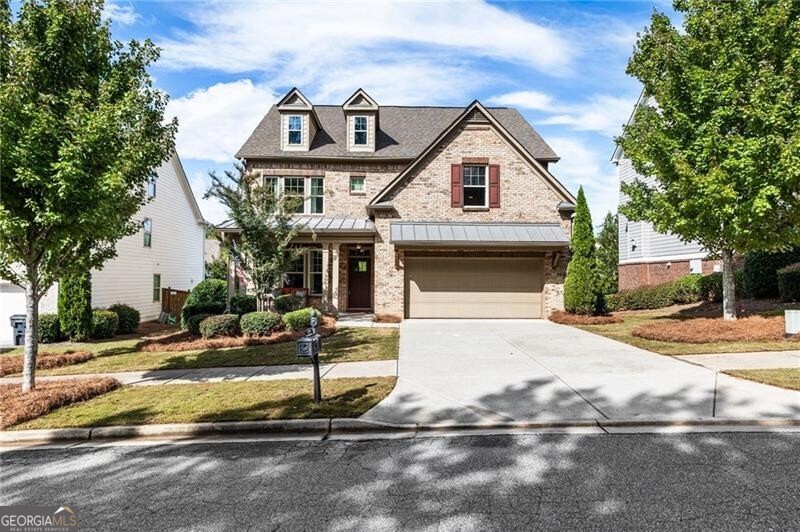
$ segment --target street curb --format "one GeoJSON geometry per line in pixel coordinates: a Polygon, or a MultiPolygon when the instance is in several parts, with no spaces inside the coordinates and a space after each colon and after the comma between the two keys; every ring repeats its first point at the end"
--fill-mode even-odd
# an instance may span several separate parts
{"type": "Polygon", "coordinates": [[[149,425],[111,426],[84,428],[44,429],[13,431],[0,431],[0,444],[37,443],[78,443],[101,440],[119,440],[135,438],[186,438],[202,436],[246,434],[281,435],[317,435],[321,437],[350,434],[377,435],[389,433],[406,434],[424,433],[473,432],[477,435],[484,431],[537,429],[608,428],[652,427],[656,428],[707,427],[712,426],[725,427],[786,428],[800,426],[800,419],[706,419],[676,420],[654,419],[628,420],[580,420],[537,422],[436,423],[398,424],[355,418],[322,418],[308,419],[149,425]]]}

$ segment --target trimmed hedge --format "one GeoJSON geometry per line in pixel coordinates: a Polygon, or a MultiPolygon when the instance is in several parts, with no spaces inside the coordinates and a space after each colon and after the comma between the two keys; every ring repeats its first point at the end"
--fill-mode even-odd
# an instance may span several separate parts
{"type": "Polygon", "coordinates": [[[199,327],[201,336],[206,339],[224,337],[238,336],[240,331],[239,315],[234,314],[223,314],[208,317],[200,322],[199,327]]]}
{"type": "Polygon", "coordinates": [[[207,279],[197,284],[191,291],[186,301],[186,305],[205,304],[211,304],[215,303],[225,305],[227,304],[228,294],[227,281],[216,279],[207,279]]]}
{"type": "Polygon", "coordinates": [[[140,320],[140,314],[138,310],[128,305],[120,303],[116,303],[107,309],[118,314],[119,321],[118,334],[127,334],[134,333],[139,328],[140,320]]]}
{"type": "MultiPolygon", "coordinates": [[[[716,272],[702,277],[700,285],[700,295],[702,301],[722,302],[723,298],[722,272],[716,272]]],[[[743,297],[747,295],[743,287],[743,273],[740,269],[734,272],[734,280],[736,297],[743,297]]]]}
{"type": "Polygon", "coordinates": [[[313,307],[308,307],[303,309],[298,310],[284,314],[282,318],[285,325],[290,331],[301,331],[310,327],[311,316],[315,313],[320,317],[319,313],[313,307]]]}
{"type": "Polygon", "coordinates": [[[256,297],[253,295],[235,295],[230,300],[230,304],[231,312],[235,314],[242,315],[256,311],[257,307],[256,297]]]}
{"type": "Polygon", "coordinates": [[[782,301],[787,302],[800,301],[800,263],[796,263],[777,270],[777,278],[780,297],[782,301]]]}
{"type": "Polygon", "coordinates": [[[188,319],[193,316],[201,314],[212,315],[221,314],[225,312],[226,308],[226,303],[200,303],[198,304],[185,304],[181,311],[181,326],[184,330],[188,329],[188,319]]]}
{"type": "Polygon", "coordinates": [[[246,336],[266,336],[280,329],[283,325],[282,320],[280,315],[276,313],[263,311],[252,312],[242,315],[240,321],[240,326],[242,334],[246,336]]]}
{"type": "Polygon", "coordinates": [[[608,308],[612,310],[638,310],[662,308],[673,304],[673,291],[670,283],[660,285],[644,286],[618,292],[618,293],[607,296],[606,301],[608,308]]]}
{"type": "MultiPolygon", "coordinates": [[[[675,304],[684,304],[705,301],[722,302],[722,274],[717,272],[707,275],[691,274],[664,284],[638,287],[607,296],[607,303],[610,310],[640,310],[661,308],[675,304]]],[[[737,297],[742,296],[742,278],[741,271],[735,272],[737,297]]]]}
{"type": "Polygon", "coordinates": [[[38,324],[39,330],[39,343],[52,343],[60,341],[64,339],[64,335],[61,333],[59,317],[54,313],[44,313],[39,315],[39,320],[38,324]]]}
{"type": "Polygon", "coordinates": [[[195,314],[197,315],[190,316],[187,320],[187,325],[186,329],[191,335],[198,336],[200,335],[200,323],[204,320],[213,314],[195,314]]]}
{"type": "Polygon", "coordinates": [[[749,253],[745,256],[743,270],[743,287],[749,296],[756,298],[776,298],[780,295],[778,283],[777,270],[796,263],[800,261],[800,248],[796,248],[789,251],[776,253],[756,252],[749,253]]]}
{"type": "Polygon", "coordinates": [[[273,302],[274,307],[277,312],[281,314],[284,314],[295,311],[301,308],[303,301],[303,299],[297,296],[288,294],[276,297],[273,302]]]}
{"type": "Polygon", "coordinates": [[[105,338],[112,338],[117,332],[119,324],[119,316],[114,312],[109,310],[95,309],[92,313],[92,338],[100,339],[105,338]]]}

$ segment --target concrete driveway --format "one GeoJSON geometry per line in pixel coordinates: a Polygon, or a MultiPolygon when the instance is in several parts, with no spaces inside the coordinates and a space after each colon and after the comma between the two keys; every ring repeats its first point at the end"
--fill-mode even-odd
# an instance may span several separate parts
{"type": "Polygon", "coordinates": [[[386,399],[366,414],[365,419],[395,423],[436,422],[535,421],[613,419],[648,420],[800,418],[800,393],[733,378],[709,369],[647,351],[577,329],[543,320],[406,320],[401,326],[400,353],[397,387],[386,399]]]}

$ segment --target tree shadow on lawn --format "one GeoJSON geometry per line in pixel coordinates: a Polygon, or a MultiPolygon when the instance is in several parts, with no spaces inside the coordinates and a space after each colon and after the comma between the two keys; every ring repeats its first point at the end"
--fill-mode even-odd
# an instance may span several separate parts
{"type": "MultiPolygon", "coordinates": [[[[798,511],[800,435],[777,433],[745,436],[734,434],[634,435],[617,434],[538,434],[498,436],[424,437],[378,441],[285,441],[19,451],[5,454],[0,479],[3,504],[23,504],[38,500],[59,500],[85,508],[82,521],[93,529],[110,529],[122,522],[135,522],[139,528],[163,529],[168,521],[186,529],[321,529],[332,530],[423,529],[427,527],[478,530],[543,529],[695,529],[794,528],[798,511]]],[[[486,396],[487,403],[524,400],[531,392],[525,387],[486,396]]],[[[667,398],[650,396],[651,401],[667,398]]]]}

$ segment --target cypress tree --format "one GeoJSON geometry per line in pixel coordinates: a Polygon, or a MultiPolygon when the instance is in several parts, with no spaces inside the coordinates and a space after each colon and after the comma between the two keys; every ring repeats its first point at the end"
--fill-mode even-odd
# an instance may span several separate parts
{"type": "Polygon", "coordinates": [[[617,217],[609,212],[606,216],[597,239],[596,259],[598,280],[598,288],[602,294],[612,294],[618,292],[618,260],[619,256],[618,239],[618,222],[617,217]]]}
{"type": "Polygon", "coordinates": [[[67,336],[73,341],[85,341],[92,333],[91,284],[91,274],[88,272],[62,277],[59,284],[58,305],[58,315],[62,333],[67,336]]]}
{"type": "Polygon", "coordinates": [[[571,244],[572,256],[567,268],[567,273],[564,285],[564,301],[567,312],[579,314],[592,314],[604,312],[604,300],[599,296],[595,259],[595,241],[590,212],[582,186],[580,187],[577,198],[576,210],[573,219],[571,244]]]}

